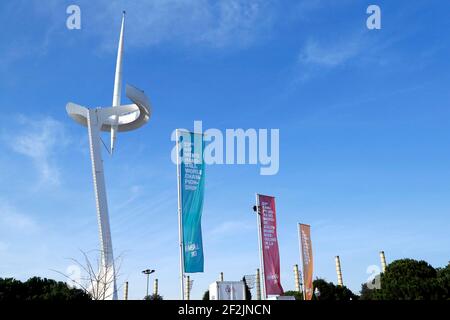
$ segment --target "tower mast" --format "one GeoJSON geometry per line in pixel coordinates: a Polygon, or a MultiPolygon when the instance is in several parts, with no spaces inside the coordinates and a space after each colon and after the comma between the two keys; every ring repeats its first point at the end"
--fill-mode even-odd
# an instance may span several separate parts
{"type": "MultiPolygon", "coordinates": [[[[114,107],[120,106],[121,100],[122,76],[122,69],[123,51],[124,35],[125,11],[123,11],[122,21],[121,26],[117,56],[115,75],[113,96],[112,105],[114,107]]],[[[118,126],[118,116],[113,116],[112,120],[113,122],[111,126],[111,135],[110,154],[112,155],[114,151],[117,132],[118,126]]]]}

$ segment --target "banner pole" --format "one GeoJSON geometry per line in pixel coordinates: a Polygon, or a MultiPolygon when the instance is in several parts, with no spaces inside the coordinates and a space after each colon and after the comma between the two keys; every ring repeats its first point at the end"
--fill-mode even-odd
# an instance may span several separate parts
{"type": "Polygon", "coordinates": [[[179,131],[177,128],[176,132],[176,136],[177,142],[176,141],[177,163],[177,179],[178,201],[178,211],[179,233],[179,239],[180,261],[180,272],[181,294],[181,300],[185,300],[185,294],[184,296],[185,291],[184,274],[184,251],[183,238],[182,215],[181,192],[181,186],[180,153],[179,141],[180,137],[179,135],[179,131]]]}
{"type": "Polygon", "coordinates": [[[263,246],[262,241],[262,230],[261,215],[263,214],[263,210],[260,206],[259,200],[259,196],[257,193],[256,195],[257,218],[258,233],[260,260],[260,264],[262,288],[262,300],[266,300],[267,296],[266,295],[265,272],[264,267],[263,246]]]}

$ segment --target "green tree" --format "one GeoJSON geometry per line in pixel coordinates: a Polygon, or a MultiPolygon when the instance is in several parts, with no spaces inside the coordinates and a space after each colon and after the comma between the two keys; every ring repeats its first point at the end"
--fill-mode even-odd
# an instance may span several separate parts
{"type": "Polygon", "coordinates": [[[450,300],[450,262],[446,267],[435,269],[425,261],[419,261],[411,259],[401,259],[395,261],[388,265],[385,272],[379,275],[381,287],[380,289],[369,289],[366,284],[362,284],[361,295],[361,299],[368,300],[450,300]]]}
{"type": "Polygon", "coordinates": [[[153,293],[155,294],[153,294],[145,296],[143,300],[150,300],[159,301],[163,300],[163,297],[161,295],[157,294],[153,293]]]}
{"type": "Polygon", "coordinates": [[[44,278],[34,277],[24,282],[19,281],[12,278],[4,279],[0,278],[0,301],[17,300],[41,300],[64,301],[89,301],[91,297],[82,290],[74,288],[70,288],[66,283],[44,278]]]}
{"type": "Polygon", "coordinates": [[[283,295],[284,296],[294,296],[295,300],[303,300],[303,294],[300,292],[292,290],[288,291],[285,291],[283,295]]]}
{"type": "Polygon", "coordinates": [[[338,300],[357,300],[358,296],[354,294],[351,290],[344,286],[335,286],[332,282],[328,282],[323,279],[316,278],[313,282],[313,286],[314,290],[318,290],[320,294],[318,297],[315,293],[312,299],[317,300],[333,301],[338,300]]]}
{"type": "Polygon", "coordinates": [[[401,259],[393,262],[388,265],[385,272],[381,274],[381,288],[378,293],[379,298],[385,300],[423,300],[440,299],[441,293],[445,288],[445,271],[442,271],[442,279],[441,283],[444,288],[439,288],[438,272],[430,265],[424,261],[419,261],[411,259],[401,259]]]}
{"type": "Polygon", "coordinates": [[[353,293],[350,289],[345,286],[335,286],[335,294],[336,300],[342,300],[346,301],[351,300],[359,300],[359,296],[353,293]]]}
{"type": "Polygon", "coordinates": [[[313,299],[314,300],[326,300],[324,301],[331,300],[335,300],[334,293],[334,286],[330,281],[330,283],[322,279],[317,278],[317,279],[313,281],[313,286],[314,290],[318,289],[319,293],[318,297],[314,292],[313,299]]]}
{"type": "Polygon", "coordinates": [[[444,300],[450,300],[450,261],[447,266],[445,268],[441,268],[437,269],[437,285],[439,289],[440,293],[440,298],[444,300]]]}
{"type": "Polygon", "coordinates": [[[0,278],[0,301],[11,300],[22,300],[26,293],[25,285],[24,287],[23,283],[13,278],[9,278],[3,279],[0,278]]]}
{"type": "Polygon", "coordinates": [[[379,290],[374,288],[375,289],[370,289],[367,284],[368,283],[363,283],[361,286],[360,296],[359,299],[362,300],[378,300],[380,299],[379,290]]]}
{"type": "Polygon", "coordinates": [[[209,290],[206,290],[203,295],[202,300],[209,300],[209,290]]]}

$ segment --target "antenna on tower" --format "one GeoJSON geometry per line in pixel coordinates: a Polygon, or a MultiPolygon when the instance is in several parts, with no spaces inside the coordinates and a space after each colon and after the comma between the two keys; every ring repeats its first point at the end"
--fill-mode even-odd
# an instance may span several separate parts
{"type": "MultiPolygon", "coordinates": [[[[124,32],[125,16],[126,12],[123,11],[122,21],[121,26],[117,56],[116,65],[114,85],[113,96],[112,107],[116,107],[120,106],[121,102],[122,77],[122,66],[123,54],[124,32]]],[[[118,127],[118,120],[119,120],[117,116],[112,116],[111,122],[111,131],[110,129],[111,134],[110,149],[109,151],[111,156],[113,154],[115,146],[116,138],[118,127]]]]}

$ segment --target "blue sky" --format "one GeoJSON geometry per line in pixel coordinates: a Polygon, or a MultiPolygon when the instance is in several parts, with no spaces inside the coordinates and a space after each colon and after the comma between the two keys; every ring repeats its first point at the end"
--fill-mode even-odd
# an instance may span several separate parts
{"type": "Polygon", "coordinates": [[[259,264],[255,215],[251,211],[255,192],[276,195],[282,280],[285,290],[294,289],[293,264],[300,263],[296,222],[311,224],[316,276],[336,282],[334,255],[341,255],[344,283],[356,292],[367,278],[366,267],[379,264],[378,252],[384,249],[388,261],[405,257],[424,259],[436,267],[446,265],[449,259],[450,189],[450,106],[450,42],[445,35],[450,28],[448,1],[273,1],[126,1],[13,1],[0,3],[0,106],[2,122],[0,133],[0,277],[13,276],[22,280],[35,275],[63,279],[55,270],[65,272],[72,263],[68,258],[82,259],[81,252],[98,249],[97,225],[86,130],[73,122],[64,111],[68,101],[90,106],[111,105],[117,40],[122,9],[128,10],[125,37],[124,81],[139,86],[149,94],[155,111],[148,125],[139,130],[119,135],[116,153],[112,158],[104,154],[113,241],[116,255],[123,254],[120,282],[130,281],[130,298],[141,299],[145,291],[144,267],[156,268],[162,294],[166,299],[179,297],[176,168],[170,160],[171,132],[178,127],[193,129],[194,120],[203,120],[203,128],[276,128],[280,130],[280,172],[273,176],[261,176],[257,165],[208,165],[203,223],[205,274],[194,274],[193,298],[199,298],[222,270],[229,281],[254,273],[259,264]],[[382,8],[382,29],[371,31],[366,28],[366,7],[374,2],[382,8]],[[82,13],[82,30],[66,29],[66,7],[78,3],[82,13]]]}

